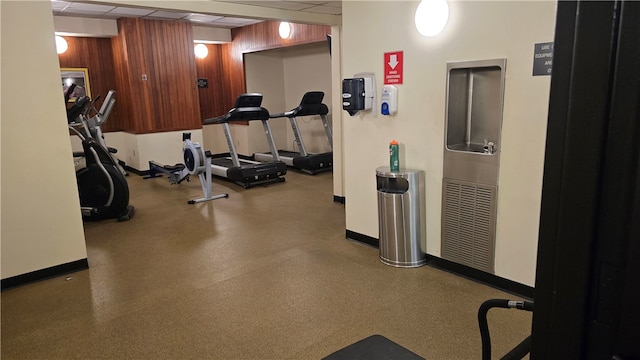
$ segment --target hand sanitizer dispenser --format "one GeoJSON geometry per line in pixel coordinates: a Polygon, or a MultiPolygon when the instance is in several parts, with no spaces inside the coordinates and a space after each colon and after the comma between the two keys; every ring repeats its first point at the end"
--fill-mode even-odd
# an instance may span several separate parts
{"type": "Polygon", "coordinates": [[[382,90],[381,101],[381,114],[389,116],[390,115],[395,115],[397,108],[397,88],[392,85],[384,85],[382,90]]]}

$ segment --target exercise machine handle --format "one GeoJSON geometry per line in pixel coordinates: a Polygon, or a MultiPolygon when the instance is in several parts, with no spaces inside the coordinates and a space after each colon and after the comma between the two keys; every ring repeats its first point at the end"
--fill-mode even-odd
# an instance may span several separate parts
{"type": "Polygon", "coordinates": [[[93,110],[97,113],[98,113],[97,109],[95,107],[96,102],[101,98],[101,95],[98,95],[96,98],[90,101],[89,106],[86,107],[83,115],[86,117],[89,117],[89,114],[91,110],[93,110]]]}
{"type": "Polygon", "coordinates": [[[71,96],[71,95],[75,89],[76,86],[78,86],[74,83],[72,83],[67,89],[65,94],[64,95],[65,100],[65,104],[68,103],[71,96]]]}
{"type": "MultiPolygon", "coordinates": [[[[521,310],[530,311],[534,311],[534,302],[525,300],[519,301],[500,299],[490,299],[481,304],[478,313],[478,320],[482,343],[482,360],[491,360],[491,343],[487,319],[487,313],[492,308],[513,308],[521,310]]],[[[530,345],[531,340],[529,336],[501,359],[520,359],[529,353],[530,345]]]]}

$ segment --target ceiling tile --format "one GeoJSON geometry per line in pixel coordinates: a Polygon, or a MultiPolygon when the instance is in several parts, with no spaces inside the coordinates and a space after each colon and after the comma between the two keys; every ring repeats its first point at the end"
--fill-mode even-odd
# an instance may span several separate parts
{"type": "Polygon", "coordinates": [[[132,17],[145,16],[149,14],[154,12],[156,10],[150,9],[137,8],[117,7],[109,12],[109,14],[118,14],[125,17],[132,17]]]}
{"type": "Polygon", "coordinates": [[[69,6],[70,3],[66,1],[60,1],[52,0],[51,4],[54,11],[57,11],[62,10],[68,6],[69,6]]]}
{"type": "Polygon", "coordinates": [[[82,16],[97,17],[99,18],[106,13],[102,11],[93,11],[74,9],[70,9],[68,8],[64,10],[56,13],[59,15],[70,16],[82,16]]]}
{"type": "Polygon", "coordinates": [[[316,6],[305,9],[305,11],[317,13],[329,14],[340,15],[342,11],[341,12],[341,8],[332,7],[328,6],[320,5],[322,6],[316,6]]]}
{"type": "Polygon", "coordinates": [[[341,8],[342,8],[342,2],[340,1],[330,1],[323,4],[326,6],[341,8]]]}
{"type": "Polygon", "coordinates": [[[322,5],[328,1],[313,1],[295,0],[283,0],[283,2],[295,2],[310,5],[322,5]]]}
{"type": "Polygon", "coordinates": [[[251,19],[241,18],[228,17],[224,17],[224,18],[214,21],[214,23],[224,24],[231,25],[237,25],[242,26],[262,22],[262,20],[251,19]]]}
{"type": "Polygon", "coordinates": [[[269,3],[276,3],[276,1],[258,0],[220,0],[218,1],[224,2],[239,3],[237,4],[249,5],[268,6],[269,3]]]}
{"type": "Polygon", "coordinates": [[[102,13],[98,15],[100,16],[93,16],[102,19],[107,19],[116,20],[123,17],[131,17],[126,15],[118,14],[106,13],[102,13]]]}
{"type": "Polygon", "coordinates": [[[182,19],[192,14],[190,13],[173,12],[167,11],[156,11],[154,12],[149,14],[144,17],[150,18],[163,19],[182,19]]]}
{"type": "MultiPolygon", "coordinates": [[[[125,17],[142,17],[150,19],[177,20],[184,19],[202,25],[226,28],[240,27],[257,23],[264,21],[249,18],[223,17],[213,15],[156,10],[151,8],[120,7],[71,1],[51,0],[51,4],[54,15],[80,16],[114,19],[125,17]]],[[[329,14],[341,14],[342,1],[329,1],[315,0],[311,1],[301,0],[282,0],[278,1],[268,0],[216,0],[218,1],[294,11],[298,11],[329,14]]],[[[149,2],[150,6],[154,3],[149,2]]]]}
{"type": "Polygon", "coordinates": [[[207,15],[203,14],[199,14],[193,13],[186,17],[185,20],[187,20],[195,22],[212,22],[224,18],[221,16],[207,15]]]}
{"type": "Polygon", "coordinates": [[[105,13],[114,9],[116,7],[114,6],[103,5],[93,4],[81,3],[74,2],[69,4],[66,10],[73,10],[74,12],[79,11],[83,11],[97,13],[101,12],[105,13]]]}
{"type": "MultiPolygon", "coordinates": [[[[315,5],[311,4],[307,4],[299,2],[287,2],[282,1],[278,2],[271,2],[269,3],[274,3],[267,6],[270,7],[280,9],[292,10],[297,11],[304,10],[315,5]]],[[[262,5],[265,6],[267,5],[262,5]]]]}

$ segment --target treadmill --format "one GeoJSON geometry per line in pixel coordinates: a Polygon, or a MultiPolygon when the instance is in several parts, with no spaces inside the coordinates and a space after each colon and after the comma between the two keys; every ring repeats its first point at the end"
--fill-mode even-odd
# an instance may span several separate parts
{"type": "Polygon", "coordinates": [[[271,149],[276,150],[275,142],[272,136],[268,121],[270,114],[261,104],[263,96],[257,93],[240,94],[236,101],[235,107],[228,111],[225,115],[204,120],[202,125],[215,124],[222,124],[229,149],[229,155],[213,156],[211,160],[211,170],[214,175],[228,179],[242,186],[246,189],[255,185],[276,182],[284,182],[287,169],[286,164],[277,157],[268,162],[262,162],[240,159],[236,151],[230,130],[229,123],[261,120],[271,149]]]}
{"type": "Polygon", "coordinates": [[[276,153],[278,158],[286,164],[310,174],[315,174],[319,172],[332,169],[333,151],[322,153],[311,154],[306,151],[296,119],[297,116],[310,116],[319,115],[321,119],[332,151],[332,131],[327,119],[328,107],[322,103],[324,92],[320,91],[313,91],[305,93],[299,106],[285,113],[269,115],[271,119],[278,118],[287,117],[290,122],[299,152],[283,150],[273,151],[269,153],[258,153],[254,154],[255,159],[259,161],[273,161],[274,158],[272,154],[276,153]]]}

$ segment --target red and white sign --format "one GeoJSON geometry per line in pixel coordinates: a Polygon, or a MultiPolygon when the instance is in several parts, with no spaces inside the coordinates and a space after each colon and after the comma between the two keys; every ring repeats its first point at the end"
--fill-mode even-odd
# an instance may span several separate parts
{"type": "Polygon", "coordinates": [[[388,52],[384,53],[384,85],[397,85],[403,83],[403,51],[397,51],[395,52],[388,52]]]}

